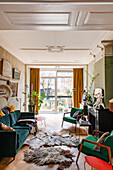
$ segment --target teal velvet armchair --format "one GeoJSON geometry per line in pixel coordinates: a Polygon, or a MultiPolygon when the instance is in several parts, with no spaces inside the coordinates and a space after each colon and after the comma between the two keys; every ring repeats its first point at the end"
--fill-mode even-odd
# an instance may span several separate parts
{"type": "Polygon", "coordinates": [[[80,152],[81,152],[89,156],[94,156],[99,158],[105,161],[110,163],[112,166],[112,162],[111,159],[113,156],[113,131],[111,132],[109,136],[105,139],[103,144],[99,143],[97,143],[98,138],[94,136],[95,132],[97,133],[101,133],[101,134],[105,132],[102,132],[94,130],[92,135],[87,136],[85,139],[81,139],[83,140],[79,143],[78,148],[79,151],[78,154],[76,161],[76,163],[78,163],[79,155],[80,157],[80,152]],[[101,146],[101,148],[100,152],[98,152],[94,150],[93,150],[95,146],[95,145],[100,146],[101,146]]]}
{"type": "Polygon", "coordinates": [[[76,125],[77,121],[84,113],[84,109],[74,108],[73,109],[72,107],[71,112],[68,112],[64,113],[62,123],[61,127],[62,126],[63,128],[63,122],[65,121],[76,125]],[[73,118],[73,114],[77,111],[80,111],[80,114],[75,118],[73,118]],[[66,115],[69,114],[68,116],[66,115]]]}

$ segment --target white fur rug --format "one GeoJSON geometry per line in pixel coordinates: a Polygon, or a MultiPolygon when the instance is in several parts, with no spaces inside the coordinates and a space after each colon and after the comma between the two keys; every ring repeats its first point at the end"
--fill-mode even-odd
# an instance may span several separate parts
{"type": "Polygon", "coordinates": [[[79,141],[78,137],[72,135],[68,133],[64,134],[60,132],[58,133],[54,132],[54,133],[47,131],[48,132],[40,131],[37,134],[37,136],[30,139],[27,139],[24,144],[27,145],[29,145],[30,148],[33,149],[39,148],[43,146],[47,146],[45,147],[50,146],[48,147],[53,146],[60,146],[64,145],[72,147],[77,147],[79,142],[79,141]]]}
{"type": "Polygon", "coordinates": [[[56,169],[59,170],[63,170],[65,168],[70,166],[70,165],[73,161],[72,157],[76,157],[72,154],[71,154],[69,150],[64,150],[59,147],[58,148],[54,147],[46,147],[48,148],[43,147],[41,148],[30,150],[26,150],[24,153],[24,160],[29,163],[34,163],[39,166],[51,164],[59,164],[58,168],[56,169]]]}

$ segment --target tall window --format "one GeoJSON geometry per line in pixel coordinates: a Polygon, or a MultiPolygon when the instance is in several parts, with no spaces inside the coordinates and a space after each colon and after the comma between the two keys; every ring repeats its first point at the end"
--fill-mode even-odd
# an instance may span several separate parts
{"type": "Polygon", "coordinates": [[[56,70],[58,71],[50,70],[52,71],[45,70],[41,70],[40,73],[41,74],[40,77],[41,77],[40,82],[40,93],[45,93],[46,97],[46,98],[41,108],[41,111],[55,111],[53,112],[68,110],[72,107],[72,88],[73,80],[72,75],[73,77],[72,71],[66,71],[64,70],[60,71],[56,70]]]}

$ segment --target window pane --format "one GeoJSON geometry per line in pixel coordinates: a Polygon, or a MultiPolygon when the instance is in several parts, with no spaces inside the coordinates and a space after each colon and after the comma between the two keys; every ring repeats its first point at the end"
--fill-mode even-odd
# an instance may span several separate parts
{"type": "Polygon", "coordinates": [[[73,76],[73,72],[57,72],[57,76],[63,76],[68,77],[68,76],[72,77],[73,76]]]}
{"type": "Polygon", "coordinates": [[[47,111],[55,111],[55,79],[49,78],[41,78],[40,81],[40,94],[43,93],[47,96],[46,97],[44,100],[44,103],[42,105],[40,110],[47,111]]]}
{"type": "Polygon", "coordinates": [[[70,111],[72,107],[72,98],[58,98],[57,101],[57,107],[59,112],[66,111],[70,111]]]}
{"type": "Polygon", "coordinates": [[[44,77],[55,77],[56,75],[56,71],[41,71],[41,75],[39,76],[44,77]]]}
{"type": "Polygon", "coordinates": [[[57,81],[57,95],[60,96],[72,96],[72,78],[58,78],[57,81]]]}

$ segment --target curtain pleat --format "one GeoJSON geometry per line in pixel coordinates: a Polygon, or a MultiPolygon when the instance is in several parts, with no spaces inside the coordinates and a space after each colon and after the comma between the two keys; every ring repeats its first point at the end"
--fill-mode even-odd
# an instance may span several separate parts
{"type": "Polygon", "coordinates": [[[76,91],[73,90],[73,107],[78,108],[79,108],[79,103],[83,102],[82,101],[82,95],[81,91],[83,91],[83,69],[79,69],[81,68],[77,69],[73,69],[73,89],[76,89],[76,91]]]}
{"type": "MultiPolygon", "coordinates": [[[[31,68],[30,71],[30,95],[33,89],[35,91],[39,94],[40,92],[40,69],[38,68],[31,68]]],[[[36,108],[37,113],[39,113],[39,111],[37,107],[36,108]]],[[[38,102],[37,101],[36,106],[38,106],[38,102]]]]}

